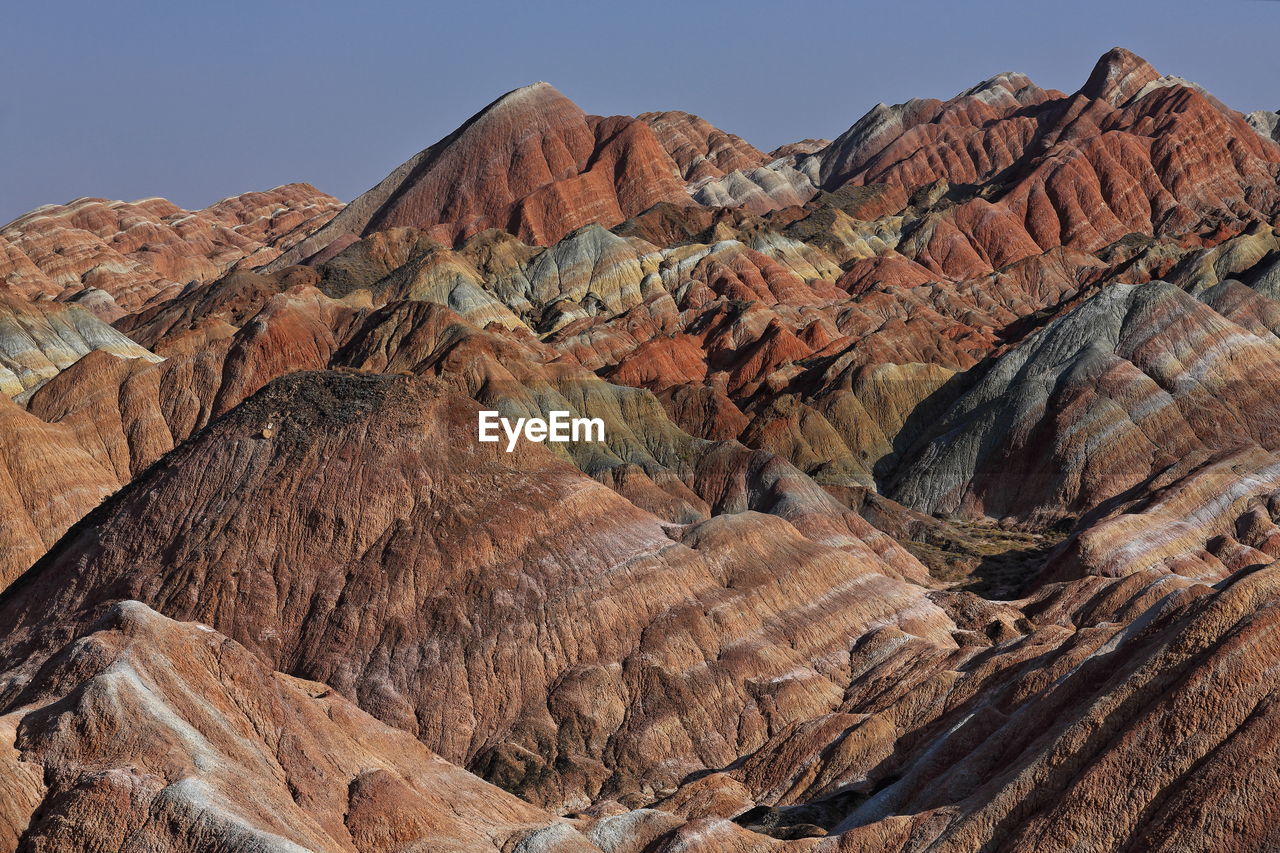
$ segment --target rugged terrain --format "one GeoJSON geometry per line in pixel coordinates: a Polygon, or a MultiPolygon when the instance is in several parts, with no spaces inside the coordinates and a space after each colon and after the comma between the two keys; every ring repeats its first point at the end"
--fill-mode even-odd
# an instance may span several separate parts
{"type": "Polygon", "coordinates": [[[348,205],[301,184],[233,197],[201,210],[87,198],[35,210],[0,231],[0,850],[461,852],[1268,850],[1280,845],[1279,728],[1280,451],[1280,153],[1274,113],[1238,114],[1204,90],[1117,47],[1068,95],[1005,72],[944,100],[877,106],[834,140],[805,140],[769,153],[684,111],[593,117],[545,82],[507,93],[348,205]],[[526,418],[560,410],[605,422],[605,441],[478,443],[480,409],[526,418]]]}

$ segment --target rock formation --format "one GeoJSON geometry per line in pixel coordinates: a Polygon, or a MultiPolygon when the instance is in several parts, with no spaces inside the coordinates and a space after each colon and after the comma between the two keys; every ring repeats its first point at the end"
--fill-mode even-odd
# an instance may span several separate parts
{"type": "Polygon", "coordinates": [[[0,228],[0,272],[8,290],[16,289],[24,295],[78,300],[109,322],[157,298],[174,297],[187,283],[213,280],[233,265],[256,266],[267,262],[331,218],[342,207],[336,200],[304,184],[294,184],[232,197],[199,211],[186,211],[158,197],[131,203],[85,198],[63,205],[46,205],[0,228]]]}
{"type": "Polygon", "coordinates": [[[563,850],[595,851],[599,849],[569,825],[443,761],[410,736],[370,718],[326,686],[269,671],[257,656],[203,624],[173,622],[136,601],[121,601],[85,621],[72,642],[54,649],[43,671],[23,674],[22,708],[2,718],[11,737],[4,758],[7,791],[0,819],[0,844],[74,850],[88,842],[134,850],[395,850],[423,844],[437,849],[495,851],[521,840],[551,834],[563,850]]]}
{"type": "Polygon", "coordinates": [[[544,82],[506,94],[347,206],[303,184],[243,195],[191,212],[157,199],[44,206],[0,231],[0,768],[0,849],[404,853],[417,850],[600,853],[1271,849],[1277,845],[1272,624],[1280,555],[1280,153],[1274,113],[1238,114],[1202,88],[1117,47],[1068,95],[1005,72],[947,99],[877,106],[834,140],[804,140],[767,153],[687,112],[592,117],[544,82]],[[604,424],[601,440],[478,442],[481,409],[515,420],[566,412],[604,424]]]}
{"type": "Polygon", "coordinates": [[[577,227],[593,222],[611,226],[662,201],[688,203],[674,163],[648,124],[634,118],[589,116],[547,83],[537,83],[503,95],[447,137],[404,163],[382,182],[350,204],[328,225],[275,261],[276,268],[324,251],[329,255],[353,237],[400,226],[415,226],[447,245],[485,228],[502,228],[532,243],[553,242],[577,227]]]}
{"type": "Polygon", "coordinates": [[[152,362],[162,360],[79,305],[57,303],[45,300],[33,302],[10,291],[0,292],[0,393],[13,398],[24,397],[90,352],[103,351],[123,359],[138,358],[152,362]]]}

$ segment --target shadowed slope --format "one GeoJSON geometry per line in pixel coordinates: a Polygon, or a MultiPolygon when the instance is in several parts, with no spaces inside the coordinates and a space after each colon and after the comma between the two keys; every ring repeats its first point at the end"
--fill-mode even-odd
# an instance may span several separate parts
{"type": "Polygon", "coordinates": [[[533,445],[511,455],[475,441],[475,405],[416,379],[331,374],[299,374],[277,381],[176,451],[74,529],[46,559],[6,592],[0,610],[7,654],[24,647],[54,611],[69,614],[107,599],[139,598],[169,616],[206,621],[243,643],[275,668],[330,684],[385,721],[404,729],[452,760],[466,761],[530,797],[550,803],[584,802],[606,787],[659,789],[700,768],[733,762],[783,719],[800,718],[836,703],[848,638],[885,621],[949,647],[950,620],[864,548],[858,554],[817,544],[780,519],[751,513],[717,518],[689,528],[672,528],[533,445]]]}

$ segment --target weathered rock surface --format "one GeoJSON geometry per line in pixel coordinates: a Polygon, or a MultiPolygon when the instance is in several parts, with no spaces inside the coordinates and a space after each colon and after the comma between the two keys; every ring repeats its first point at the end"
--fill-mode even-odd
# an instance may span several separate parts
{"type": "Polygon", "coordinates": [[[1246,121],[1261,135],[1265,138],[1280,141],[1280,112],[1256,111],[1246,115],[1246,121]]]}
{"type": "Polygon", "coordinates": [[[1280,154],[1273,112],[1241,116],[1201,88],[1115,48],[1071,95],[1004,73],[948,99],[876,107],[835,141],[807,140],[766,153],[686,112],[590,117],[545,83],[507,94],[346,208],[300,184],[187,212],[155,199],[129,205],[89,200],[39,210],[0,230],[0,588],[0,849],[455,851],[691,851],[1266,850],[1275,847],[1274,618],[1280,538],[1280,154]],[[479,408],[516,418],[566,411],[605,423],[604,441],[477,443],[479,408]]]}
{"type": "Polygon", "coordinates": [[[73,524],[125,481],[105,461],[82,446],[71,427],[47,423],[25,411],[6,397],[0,403],[0,499],[0,584],[6,585],[26,569],[73,524]]]}
{"type": "Polygon", "coordinates": [[[982,376],[950,406],[944,419],[926,431],[937,436],[909,453],[913,458],[890,490],[894,498],[928,512],[971,513],[988,516],[1078,514],[1124,492],[1189,456],[1226,450],[1246,443],[1270,450],[1280,445],[1280,420],[1274,389],[1280,386],[1279,340],[1267,330],[1255,336],[1173,286],[1156,282],[1148,285],[1112,285],[1033,335],[992,363],[982,376]]]}
{"type": "Polygon", "coordinates": [[[987,188],[945,214],[945,222],[955,222],[963,236],[948,236],[949,254],[974,252],[980,262],[995,249],[1020,256],[1062,244],[1093,252],[1129,233],[1197,233],[1223,226],[1240,230],[1252,220],[1272,221],[1277,209],[1276,175],[1280,165],[1280,147],[1251,131],[1245,118],[1181,78],[1160,76],[1148,63],[1119,47],[1101,58],[1083,89],[1070,96],[1037,88],[1024,75],[1002,74],[946,102],[914,101],[894,107],[878,106],[820,154],[822,186],[828,190],[847,184],[889,183],[910,189],[936,180],[987,188]],[[973,226],[998,220],[1002,224],[986,233],[973,226]]]}
{"type": "Polygon", "coordinates": [[[659,202],[689,203],[675,164],[646,122],[627,117],[602,118],[588,115],[548,84],[537,83],[503,95],[446,138],[402,164],[381,183],[351,203],[330,224],[282,256],[275,266],[301,261],[342,239],[401,226],[420,227],[445,246],[486,228],[503,228],[532,243],[552,243],[569,231],[594,221],[609,227],[659,202]]]}
{"type": "Polygon", "coordinates": [[[15,294],[0,292],[0,392],[11,397],[24,397],[91,351],[100,351],[125,359],[138,358],[153,362],[162,360],[130,338],[103,322],[83,307],[56,303],[45,300],[33,302],[15,294]]]}
{"type": "Polygon", "coordinates": [[[79,300],[108,322],[160,296],[174,295],[189,282],[208,282],[224,274],[232,265],[253,266],[265,263],[327,221],[341,208],[341,203],[305,184],[293,184],[232,197],[199,211],[184,210],[163,199],[153,198],[131,203],[85,198],[62,205],[46,205],[0,228],[0,275],[8,288],[26,295],[79,300]]]}
{"type": "Polygon", "coordinates": [[[760,745],[781,722],[826,712],[839,697],[850,637],[886,623],[946,649],[951,620],[900,574],[915,562],[891,544],[846,537],[840,548],[817,543],[786,521],[748,512],[674,529],[532,444],[514,455],[474,441],[475,408],[417,379],[306,373],[278,381],[173,453],[79,526],[3,600],[4,650],[25,649],[51,607],[75,611],[103,598],[139,598],[172,617],[207,621],[283,671],[328,683],[385,721],[410,732],[451,760],[463,761],[505,786],[548,804],[584,804],[603,791],[660,790],[701,769],[722,766],[760,745]],[[790,566],[784,577],[761,569],[770,564],[790,566]]]}
{"type": "Polygon", "coordinates": [[[8,789],[0,815],[0,843],[44,850],[83,849],[85,844],[141,851],[382,851],[416,849],[498,851],[538,833],[554,833],[561,851],[598,851],[571,826],[441,760],[410,736],[364,714],[328,687],[267,670],[260,659],[204,624],[172,622],[137,601],[122,601],[89,618],[71,642],[55,648],[42,669],[10,669],[4,675],[8,695],[0,725],[10,734],[3,761],[8,789]]]}
{"type": "Polygon", "coordinates": [[[721,177],[733,171],[746,170],[765,165],[772,159],[736,135],[723,132],[700,117],[680,111],[642,113],[637,117],[652,129],[661,144],[678,166],[681,178],[688,184],[721,177]]]}

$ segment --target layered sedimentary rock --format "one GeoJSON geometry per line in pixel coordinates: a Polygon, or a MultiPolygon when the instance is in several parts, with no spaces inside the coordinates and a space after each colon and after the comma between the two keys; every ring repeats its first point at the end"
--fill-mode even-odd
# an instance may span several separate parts
{"type": "Polygon", "coordinates": [[[969,512],[991,516],[1063,512],[1076,515],[1121,493],[1191,455],[1220,451],[1248,442],[1271,451],[1280,440],[1274,388],[1280,386],[1279,341],[1267,330],[1255,336],[1170,284],[1114,285],[1032,335],[998,360],[950,406],[943,421],[924,429],[938,436],[919,448],[890,491],[899,500],[929,512],[969,512]]]}
{"type": "MultiPolygon", "coordinates": [[[[1273,843],[1273,798],[1253,773],[1236,764],[1245,754],[1266,765],[1273,760],[1265,742],[1271,723],[1270,686],[1256,675],[1269,666],[1275,652],[1269,636],[1275,569],[1266,569],[1215,589],[1166,583],[1147,575],[1104,590],[1083,622],[1088,626],[1052,652],[1044,647],[1047,631],[1035,633],[1024,642],[1047,653],[1034,676],[1012,679],[1008,692],[989,683],[984,695],[957,707],[908,748],[901,776],[853,810],[837,829],[847,850],[860,845],[892,850],[947,849],[1076,850],[1217,848],[1265,849],[1273,843]],[[1123,630],[1093,621],[1104,613],[1138,621],[1143,630],[1123,630]],[[1187,729],[1169,723],[1189,711],[1197,722],[1187,729]]],[[[999,658],[986,668],[989,679],[999,658]]]]}
{"type": "Polygon", "coordinates": [[[63,205],[47,205],[0,228],[0,272],[7,286],[29,296],[41,295],[61,299],[77,299],[108,321],[135,310],[160,295],[175,295],[187,283],[212,281],[236,264],[250,266],[265,263],[327,221],[342,207],[338,201],[305,184],[290,184],[271,190],[232,197],[199,211],[184,210],[163,199],[153,198],[131,203],[85,198],[63,205]]]}
{"type": "Polygon", "coordinates": [[[0,719],[10,738],[3,758],[6,794],[0,813],[0,844],[52,850],[73,849],[89,844],[134,850],[386,851],[424,846],[455,851],[496,851],[543,833],[555,837],[558,850],[599,850],[571,826],[441,760],[413,738],[366,715],[326,686],[271,672],[259,658],[204,624],[173,622],[136,601],[124,601],[86,618],[72,640],[60,648],[52,637],[47,667],[5,672],[10,697],[19,703],[0,719]]]}
{"type": "Polygon", "coordinates": [[[648,123],[679,168],[681,175],[694,199],[707,206],[741,208],[760,213],[806,203],[816,191],[811,175],[796,167],[799,158],[811,151],[803,145],[766,155],[736,136],[719,130],[701,118],[682,112],[642,113],[639,118],[648,123]]]}
{"type": "Polygon", "coordinates": [[[1219,226],[1240,229],[1252,219],[1271,221],[1277,205],[1275,176],[1280,165],[1280,147],[1250,131],[1244,118],[1181,78],[1160,76],[1148,63],[1119,47],[1101,58],[1084,87],[1071,96],[1040,89],[1021,75],[1003,74],[946,102],[914,101],[894,107],[878,106],[820,154],[822,187],[885,182],[909,188],[940,179],[952,184],[985,185],[988,191],[957,205],[945,218],[959,227],[963,236],[952,237],[981,258],[1000,245],[1024,255],[1015,241],[1045,249],[1062,244],[1093,251],[1132,232],[1151,233],[1207,232],[1219,226]],[[977,218],[989,221],[1000,216],[1001,226],[986,235],[974,227],[977,218]]]}
{"type": "Polygon", "coordinates": [[[693,198],[700,203],[708,206],[741,208],[759,213],[805,204],[817,191],[810,174],[797,169],[788,159],[784,158],[766,165],[746,170],[735,170],[721,178],[704,182],[694,187],[693,198]]]}
{"type": "Polygon", "coordinates": [[[950,98],[876,107],[833,142],[807,140],[766,153],[686,112],[590,117],[545,83],[507,94],[332,218],[338,203],[298,184],[185,213],[157,200],[44,207],[0,231],[6,400],[0,401],[0,720],[0,849],[74,849],[85,837],[112,849],[205,850],[796,851],[1269,849],[1275,845],[1272,613],[1280,548],[1280,201],[1273,113],[1238,114],[1195,85],[1116,48],[1068,95],[1004,73],[950,98]],[[477,442],[479,410],[530,419],[561,411],[603,422],[603,440],[477,442]]]}
{"type": "Polygon", "coordinates": [[[11,397],[25,396],[91,351],[105,352],[124,359],[139,358],[152,362],[162,360],[130,338],[109,326],[83,307],[56,303],[45,300],[33,302],[11,293],[0,293],[0,392],[11,397]]]}
{"type": "Polygon", "coordinates": [[[0,400],[0,421],[3,425],[4,440],[0,442],[0,502],[3,506],[0,524],[0,582],[6,585],[26,569],[76,521],[117,488],[124,481],[111,466],[83,446],[72,429],[64,425],[47,423],[5,398],[0,400]]]}
{"type": "Polygon", "coordinates": [[[3,618],[7,651],[26,647],[50,606],[76,611],[103,596],[140,598],[171,617],[203,620],[236,639],[276,668],[330,684],[388,723],[407,730],[449,759],[468,762],[488,776],[545,803],[584,805],[603,790],[662,790],[697,770],[723,765],[762,743],[780,722],[823,712],[839,701],[847,638],[886,622],[943,648],[951,645],[949,618],[900,576],[919,565],[890,543],[883,555],[848,535],[840,548],[817,543],[783,520],[748,512],[674,529],[531,444],[515,455],[473,440],[476,407],[416,379],[299,373],[272,385],[175,452],[92,516],[7,594],[3,618]],[[761,569],[780,562],[791,567],[783,577],[761,569]]]}
{"type": "Polygon", "coordinates": [[[725,133],[699,117],[682,111],[640,113],[638,118],[650,126],[665,149],[678,166],[683,180],[690,183],[722,177],[735,170],[745,170],[766,165],[771,158],[734,134],[725,133]]]}
{"type": "Polygon", "coordinates": [[[661,201],[680,203],[688,201],[674,163],[647,123],[628,117],[590,117],[547,83],[539,83],[505,94],[469,120],[454,133],[405,162],[376,187],[352,202],[326,227],[285,254],[276,264],[292,263],[363,234],[400,226],[418,226],[446,245],[485,228],[503,228],[533,243],[553,242],[567,232],[593,221],[611,226],[661,201]]]}

